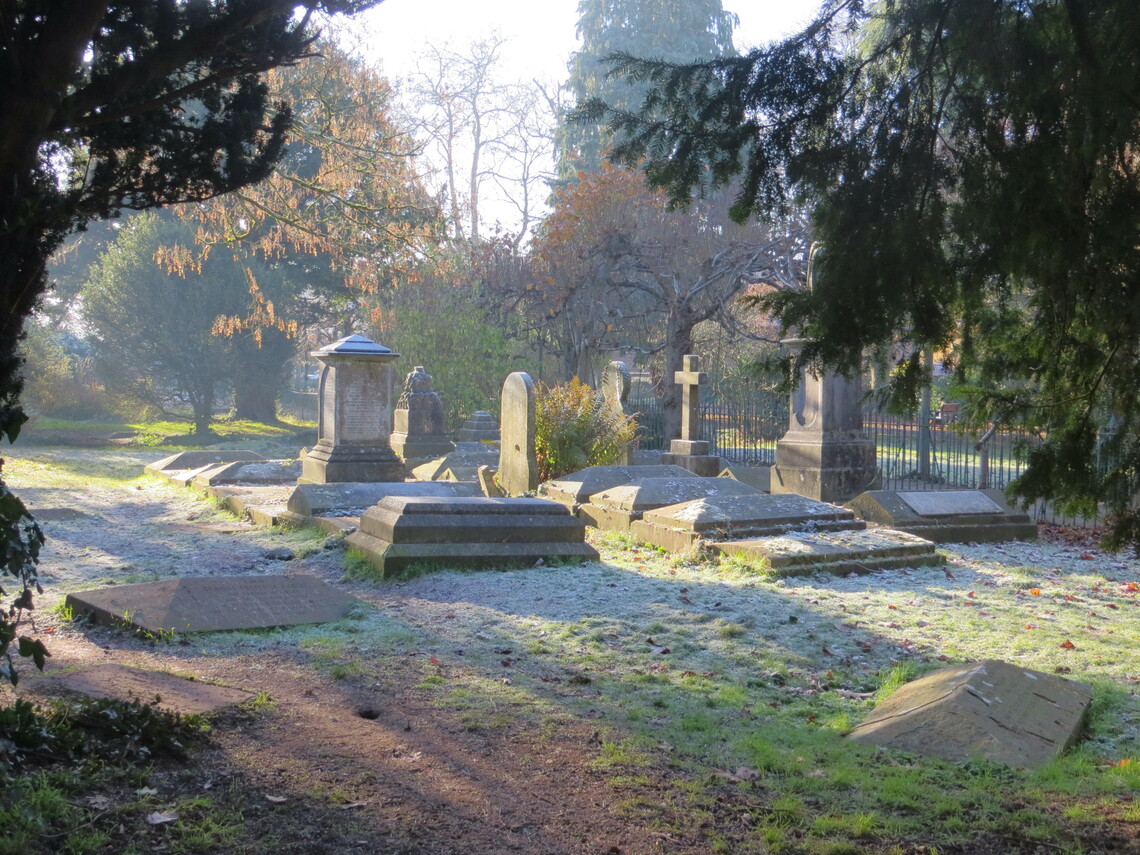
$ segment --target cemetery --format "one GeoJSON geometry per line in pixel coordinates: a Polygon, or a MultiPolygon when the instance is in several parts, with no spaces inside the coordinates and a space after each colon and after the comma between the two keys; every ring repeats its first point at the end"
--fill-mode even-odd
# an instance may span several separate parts
{"type": "Polygon", "coordinates": [[[765,4],[624,0],[473,4],[449,0],[234,0],[60,3],[14,0],[0,7],[6,91],[0,115],[0,855],[937,855],[1140,854],[1140,276],[1140,101],[1140,5],[1130,1],[796,0],[765,4]]]}

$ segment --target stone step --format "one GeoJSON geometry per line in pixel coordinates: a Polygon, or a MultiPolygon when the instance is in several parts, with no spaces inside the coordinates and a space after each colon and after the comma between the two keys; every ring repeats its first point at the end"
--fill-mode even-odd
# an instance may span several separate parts
{"type": "Polygon", "coordinates": [[[777,537],[712,542],[711,548],[727,556],[739,558],[784,576],[806,575],[821,572],[840,574],[871,572],[877,570],[901,567],[939,566],[946,560],[935,551],[935,545],[925,539],[901,532],[885,529],[824,533],[797,532],[777,537]]]}

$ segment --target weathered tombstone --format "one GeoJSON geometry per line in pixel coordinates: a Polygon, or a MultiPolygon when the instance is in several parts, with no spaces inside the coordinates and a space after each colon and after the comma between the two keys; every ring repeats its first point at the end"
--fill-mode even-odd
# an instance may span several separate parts
{"type": "Polygon", "coordinates": [[[302,483],[401,481],[405,478],[405,466],[388,445],[391,431],[391,369],[389,363],[399,356],[388,348],[359,335],[350,335],[312,353],[322,364],[319,391],[318,442],[303,461],[302,483]]]}
{"type": "Polygon", "coordinates": [[[593,494],[643,478],[698,478],[692,472],[676,465],[653,464],[642,466],[619,466],[615,465],[593,466],[546,482],[540,486],[540,495],[568,506],[573,512],[593,494]]]}
{"type": "Polygon", "coordinates": [[[359,530],[349,535],[348,543],[360,551],[386,577],[411,565],[428,563],[443,566],[485,566],[494,567],[529,566],[552,559],[595,560],[598,552],[585,543],[584,525],[560,504],[534,498],[462,498],[442,499],[389,497],[367,510],[362,517],[359,530]]]}
{"type": "Polygon", "coordinates": [[[779,536],[712,541],[708,547],[720,553],[782,576],[796,576],[825,572],[838,574],[865,573],[883,569],[940,566],[946,561],[936,550],[932,542],[908,533],[884,529],[833,532],[804,530],[779,536]]]}
{"type": "Polygon", "coordinates": [[[497,442],[501,439],[499,427],[492,416],[487,411],[476,411],[467,418],[463,426],[457,433],[457,442],[497,442]]]}
{"type": "Polygon", "coordinates": [[[320,516],[359,516],[365,509],[389,496],[475,496],[480,494],[477,484],[437,481],[425,482],[378,482],[323,484],[298,484],[287,499],[288,511],[304,518],[320,516]]]}
{"type": "MultiPolygon", "coordinates": [[[[627,414],[625,405],[629,394],[631,382],[628,368],[624,362],[614,360],[608,363],[602,373],[601,380],[601,388],[604,404],[608,413],[617,418],[625,418],[627,414]]],[[[633,444],[628,444],[622,449],[617,461],[617,465],[628,465],[632,462],[633,450],[633,444]]]]}
{"type": "Polygon", "coordinates": [[[199,489],[220,485],[293,484],[302,473],[303,466],[301,460],[259,460],[242,462],[224,463],[209,467],[199,472],[191,483],[199,489]]]}
{"type": "Polygon", "coordinates": [[[85,669],[47,677],[34,683],[32,691],[53,694],[57,692],[73,693],[96,698],[111,698],[149,703],[166,710],[183,714],[204,714],[243,703],[253,696],[251,691],[204,682],[167,673],[151,671],[109,663],[85,669]]]}
{"type": "Polygon", "coordinates": [[[633,521],[640,519],[646,511],[709,496],[761,495],[760,491],[734,479],[698,477],[658,477],[638,478],[625,484],[600,491],[591,495],[588,502],[581,505],[577,511],[579,518],[588,524],[604,530],[628,531],[633,521]]]}
{"type": "Polygon", "coordinates": [[[443,477],[445,472],[459,468],[486,466],[497,467],[499,460],[499,450],[480,444],[477,450],[470,451],[462,450],[456,450],[444,456],[423,463],[413,468],[412,475],[415,480],[422,481],[438,480],[443,477]]]}
{"type": "MultiPolygon", "coordinates": [[[[881,479],[877,465],[875,444],[863,432],[861,383],[859,378],[848,378],[833,372],[825,372],[818,376],[803,368],[792,395],[788,431],[777,443],[776,462],[771,472],[771,493],[794,493],[821,501],[841,503],[867,490],[877,489],[881,479]]],[[[802,340],[790,339],[782,342],[795,356],[803,346],[802,340]]]]}
{"type": "Polygon", "coordinates": [[[390,438],[390,446],[395,454],[407,461],[421,461],[449,453],[456,448],[447,435],[446,422],[442,401],[433,388],[431,376],[420,366],[416,366],[406,377],[403,391],[397,401],[393,416],[394,428],[390,438]]]}
{"type": "Polygon", "coordinates": [[[709,454],[710,442],[699,439],[701,414],[699,398],[699,388],[707,379],[705,372],[699,370],[699,358],[695,355],[684,355],[683,360],[683,370],[675,373],[675,382],[682,387],[681,438],[671,440],[669,452],[662,455],[662,463],[682,466],[700,476],[713,477],[721,470],[719,456],[709,454]]]}
{"type": "Polygon", "coordinates": [[[979,758],[1026,770],[1042,765],[1060,754],[1079,736],[1091,703],[1092,689],[1087,684],[993,660],[939,670],[905,685],[882,703],[848,735],[856,741],[954,761],[966,761],[979,758]]]}
{"type": "Polygon", "coordinates": [[[211,631],[262,628],[333,621],[344,617],[355,600],[322,581],[310,576],[242,576],[238,577],[191,577],[103,588],[69,594],[64,602],[77,616],[88,615],[94,622],[129,625],[154,633],[211,631]]]}
{"type": "Polygon", "coordinates": [[[1037,539],[1037,527],[1025,513],[1010,506],[1001,491],[993,490],[921,491],[917,492],[878,490],[864,493],[847,502],[847,506],[864,520],[914,534],[938,543],[963,542],[990,542],[1037,539]]]}
{"type": "Polygon", "coordinates": [[[533,379],[525,372],[516,372],[509,375],[503,385],[501,400],[501,441],[498,474],[499,483],[507,496],[518,496],[535,491],[538,485],[538,467],[535,449],[535,396],[533,379]]]}
{"type": "Polygon", "coordinates": [[[187,486],[202,472],[223,463],[266,460],[263,456],[255,452],[249,451],[223,450],[225,451],[187,451],[176,453],[146,466],[144,470],[146,474],[162,478],[179,486],[187,486]]]}

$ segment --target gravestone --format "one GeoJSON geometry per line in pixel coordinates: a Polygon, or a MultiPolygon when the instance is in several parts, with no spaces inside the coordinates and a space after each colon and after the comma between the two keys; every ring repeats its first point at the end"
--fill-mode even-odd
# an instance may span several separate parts
{"type": "MultiPolygon", "coordinates": [[[[867,490],[877,489],[881,480],[877,465],[875,444],[863,433],[861,380],[830,372],[817,375],[803,367],[792,394],[788,430],[777,443],[776,461],[771,471],[771,493],[794,493],[825,502],[841,503],[867,490]]],[[[795,357],[803,346],[802,340],[790,339],[783,342],[795,357]]]]}
{"type": "Polygon", "coordinates": [[[109,698],[153,704],[168,711],[183,714],[205,714],[243,703],[253,697],[253,693],[247,690],[207,683],[167,673],[151,671],[108,663],[85,669],[46,677],[33,683],[32,690],[38,694],[74,693],[96,698],[109,698]]]}
{"type": "Polygon", "coordinates": [[[157,634],[167,632],[195,632],[263,628],[334,621],[343,618],[355,601],[350,597],[318,579],[308,576],[241,576],[237,577],[192,577],[102,588],[69,594],[64,603],[78,616],[87,616],[96,623],[128,625],[157,634]]]}
{"type": "Polygon", "coordinates": [[[865,492],[846,503],[859,517],[873,523],[912,533],[938,543],[963,542],[996,542],[1016,539],[1032,540],[1037,538],[1037,527],[1025,513],[1010,506],[1002,492],[997,490],[917,491],[878,490],[865,492]]]}
{"type": "Polygon", "coordinates": [[[660,477],[638,478],[625,484],[600,491],[591,495],[588,502],[578,508],[578,517],[588,524],[603,530],[628,531],[633,521],[640,519],[646,511],[709,496],[761,495],[758,490],[735,480],[695,476],[697,477],[660,477]]]}
{"type": "Polygon", "coordinates": [[[357,549],[386,577],[413,565],[435,564],[441,567],[499,567],[528,566],[556,559],[597,560],[598,552],[585,543],[585,526],[561,505],[546,500],[527,498],[406,498],[388,497],[362,514],[359,530],[349,535],[348,543],[357,549]]]}
{"type": "Polygon", "coordinates": [[[709,547],[717,552],[781,576],[795,576],[823,573],[841,574],[870,572],[883,569],[940,566],[946,561],[936,550],[932,542],[908,533],[885,529],[868,529],[859,531],[796,531],[778,536],[709,542],[709,547]]]}
{"type": "Polygon", "coordinates": [[[641,519],[631,523],[631,532],[636,539],[675,552],[686,552],[702,540],[723,540],[777,536],[793,531],[845,531],[866,529],[866,525],[848,509],[791,494],[779,495],[753,494],[749,495],[716,495],[645,511],[641,519]]]}
{"type": "Polygon", "coordinates": [[[199,474],[208,469],[224,463],[265,460],[264,456],[252,451],[240,451],[236,450],[210,451],[201,450],[179,452],[147,465],[144,470],[145,474],[161,478],[178,486],[188,486],[199,474]]]}
{"type": "MultiPolygon", "coordinates": [[[[628,368],[624,362],[614,360],[608,363],[602,373],[601,380],[601,388],[604,405],[608,415],[616,419],[623,419],[628,416],[625,405],[629,394],[631,382],[628,368]]],[[[627,444],[621,449],[617,465],[631,465],[634,448],[632,444],[627,444]]]]}
{"type": "Polygon", "coordinates": [[[437,480],[443,477],[448,470],[452,470],[471,467],[476,469],[480,466],[485,466],[497,467],[499,462],[499,451],[494,448],[480,444],[476,450],[459,450],[453,451],[445,456],[418,465],[412,471],[413,478],[418,481],[426,481],[437,480]]]}
{"type": "Polygon", "coordinates": [[[474,484],[438,481],[426,482],[405,482],[401,481],[327,484],[298,484],[287,499],[287,510],[302,517],[332,516],[359,516],[365,509],[389,496],[432,496],[439,497],[479,495],[478,485],[474,484]]]}
{"type": "Polygon", "coordinates": [[[433,388],[431,376],[420,366],[416,366],[406,377],[403,390],[396,404],[393,417],[394,427],[390,440],[391,449],[406,462],[424,460],[450,453],[455,447],[447,435],[446,422],[442,401],[433,388]]]}
{"type": "Polygon", "coordinates": [[[239,462],[224,463],[209,467],[199,472],[191,482],[196,488],[203,489],[219,485],[249,485],[294,484],[302,473],[302,460],[259,460],[239,462]]]}
{"type": "Polygon", "coordinates": [[[476,411],[466,419],[463,426],[457,433],[457,442],[497,442],[501,439],[499,427],[492,416],[487,411],[476,411]]]}
{"type": "Polygon", "coordinates": [[[304,459],[301,483],[388,481],[403,481],[405,476],[404,465],[388,445],[392,427],[390,362],[399,356],[388,348],[359,335],[351,335],[310,353],[322,363],[319,393],[318,442],[304,459]]]}
{"type": "Polygon", "coordinates": [[[1037,768],[1060,754],[1079,736],[1091,704],[1092,688],[1086,684],[992,659],[980,662],[943,669],[908,683],[882,702],[848,735],[851,740],[959,762],[978,758],[1022,769],[1037,768]]]}
{"type": "Polygon", "coordinates": [[[755,466],[741,465],[734,465],[723,469],[717,477],[727,477],[747,483],[765,492],[770,492],[771,476],[771,467],[766,465],[755,466]]]}
{"type": "Polygon", "coordinates": [[[592,495],[642,478],[695,478],[699,477],[688,470],[676,465],[653,464],[629,466],[607,465],[590,467],[543,483],[539,490],[541,496],[564,504],[573,512],[592,495]]]}
{"type": "Polygon", "coordinates": [[[518,496],[535,491],[538,485],[538,465],[535,450],[535,396],[533,380],[525,372],[514,372],[507,377],[502,389],[501,404],[502,423],[498,478],[501,487],[508,496],[518,496]]]}
{"type": "Polygon", "coordinates": [[[681,438],[671,440],[669,452],[662,455],[662,463],[682,466],[697,475],[711,477],[717,475],[721,469],[719,456],[709,454],[710,442],[699,439],[701,414],[699,398],[700,386],[708,380],[705,372],[699,370],[699,358],[695,355],[684,355],[683,360],[683,370],[675,373],[675,382],[682,386],[681,438]]]}

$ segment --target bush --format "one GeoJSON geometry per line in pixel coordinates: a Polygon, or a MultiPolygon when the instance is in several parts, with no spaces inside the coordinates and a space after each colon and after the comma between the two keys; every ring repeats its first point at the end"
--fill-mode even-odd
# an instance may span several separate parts
{"type": "Polygon", "coordinates": [[[574,378],[570,383],[551,387],[540,382],[536,389],[536,421],[535,442],[540,481],[546,481],[594,465],[619,463],[626,448],[632,445],[636,437],[637,425],[633,417],[608,408],[598,392],[574,378]]]}

